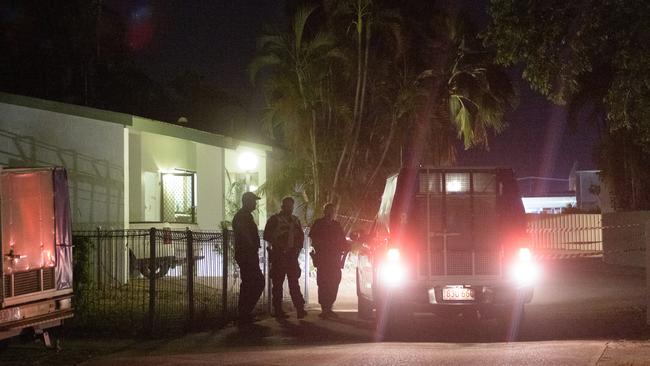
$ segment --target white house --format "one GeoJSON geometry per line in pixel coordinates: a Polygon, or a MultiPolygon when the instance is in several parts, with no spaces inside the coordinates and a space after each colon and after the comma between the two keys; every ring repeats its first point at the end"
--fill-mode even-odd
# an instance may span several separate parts
{"type": "MultiPolygon", "coordinates": [[[[241,193],[246,189],[254,190],[266,181],[267,154],[272,147],[136,116],[4,93],[0,93],[0,165],[4,167],[31,166],[64,166],[68,169],[73,217],[73,229],[78,230],[164,227],[189,228],[195,230],[219,230],[222,222],[230,220],[241,193]]],[[[258,211],[259,226],[263,228],[266,218],[266,208],[263,202],[258,211]]]]}

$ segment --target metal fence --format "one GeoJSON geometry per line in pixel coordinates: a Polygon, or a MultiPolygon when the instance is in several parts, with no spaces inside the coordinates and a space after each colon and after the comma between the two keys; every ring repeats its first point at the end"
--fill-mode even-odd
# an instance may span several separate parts
{"type": "Polygon", "coordinates": [[[531,240],[531,246],[539,257],[549,259],[560,259],[587,256],[602,256],[605,263],[628,266],[645,267],[646,237],[645,228],[650,220],[650,211],[636,211],[634,212],[616,212],[600,214],[537,215],[528,215],[528,230],[531,240]]]}
{"type": "MultiPolygon", "coordinates": [[[[137,333],[162,334],[182,330],[219,326],[234,318],[236,311],[240,281],[238,269],[234,261],[234,251],[230,233],[182,230],[151,229],[147,230],[91,231],[73,233],[76,247],[75,252],[80,259],[76,265],[82,274],[76,280],[78,309],[75,324],[82,327],[88,327],[98,331],[133,334],[137,333]]],[[[268,268],[265,251],[260,249],[260,265],[268,284],[268,268]]],[[[258,305],[260,311],[266,309],[269,292],[265,291],[258,305]]]]}
{"type": "Polygon", "coordinates": [[[527,230],[530,235],[531,243],[531,247],[538,250],[547,251],[586,251],[593,252],[602,251],[603,247],[602,242],[602,220],[600,214],[567,214],[549,215],[529,214],[527,217],[527,230]]]}

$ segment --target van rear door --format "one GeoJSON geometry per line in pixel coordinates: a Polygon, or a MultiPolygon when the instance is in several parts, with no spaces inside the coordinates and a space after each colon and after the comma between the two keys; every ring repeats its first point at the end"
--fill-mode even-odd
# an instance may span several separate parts
{"type": "Polygon", "coordinates": [[[501,276],[501,251],[500,226],[498,213],[499,177],[495,170],[470,171],[431,169],[420,169],[418,177],[418,184],[410,215],[410,221],[417,247],[418,278],[425,279],[441,276],[501,276]]]}

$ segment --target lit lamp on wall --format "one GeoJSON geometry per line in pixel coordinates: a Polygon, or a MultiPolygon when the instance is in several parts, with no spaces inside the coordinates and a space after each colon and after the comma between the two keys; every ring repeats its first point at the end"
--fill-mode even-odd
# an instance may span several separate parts
{"type": "Polygon", "coordinates": [[[242,152],[239,156],[238,161],[238,165],[240,169],[246,173],[246,182],[245,191],[249,191],[252,187],[250,184],[251,173],[257,170],[259,162],[259,158],[254,153],[250,152],[242,152]]]}

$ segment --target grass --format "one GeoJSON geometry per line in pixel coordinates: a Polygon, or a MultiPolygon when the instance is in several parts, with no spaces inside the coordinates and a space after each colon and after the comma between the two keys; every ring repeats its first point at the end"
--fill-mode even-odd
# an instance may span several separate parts
{"type": "MultiPolygon", "coordinates": [[[[147,324],[149,309],[149,280],[144,278],[130,279],[127,284],[94,288],[85,291],[82,301],[77,307],[77,314],[71,324],[71,328],[80,333],[86,332],[130,336],[145,333],[147,324]]],[[[189,323],[189,301],[187,289],[187,282],[185,278],[164,277],[156,280],[154,332],[161,331],[170,332],[187,330],[189,323]]],[[[194,286],[194,321],[191,328],[202,325],[212,325],[224,320],[224,311],[222,303],[221,277],[195,277],[194,286]]],[[[235,308],[239,285],[230,280],[228,295],[228,309],[231,313],[235,308]]]]}

